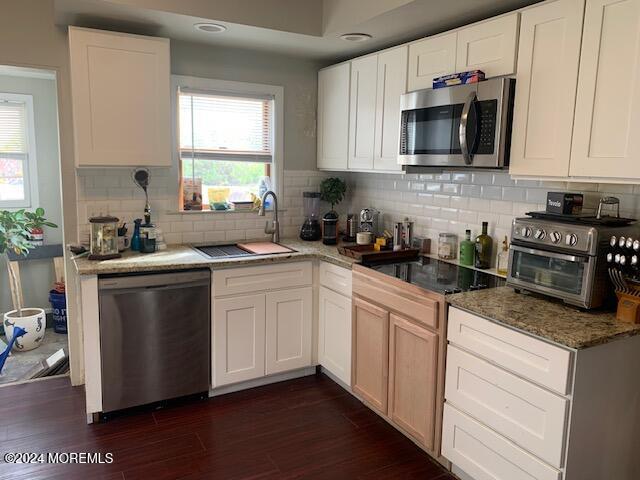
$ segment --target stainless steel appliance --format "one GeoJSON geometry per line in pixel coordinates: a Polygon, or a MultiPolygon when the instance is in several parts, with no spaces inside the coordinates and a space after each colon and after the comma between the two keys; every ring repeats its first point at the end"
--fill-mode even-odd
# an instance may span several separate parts
{"type": "Polygon", "coordinates": [[[379,233],[379,222],[380,212],[373,208],[363,208],[360,213],[360,223],[359,232],[372,232],[376,237],[379,233]]]}
{"type": "Polygon", "coordinates": [[[535,218],[515,218],[512,224],[512,242],[509,248],[509,258],[507,284],[516,288],[543,294],[560,299],[566,303],[588,309],[602,306],[610,296],[612,292],[607,272],[606,254],[611,236],[626,236],[638,233],[638,227],[631,225],[625,225],[621,218],[619,222],[607,221],[600,221],[594,217],[576,216],[563,221],[556,216],[540,214],[535,218]]]}
{"type": "Polygon", "coordinates": [[[103,413],[182,396],[209,391],[210,341],[210,270],[193,271],[125,276],[104,276],[98,280],[99,294],[100,335],[103,413]]]}
{"type": "Polygon", "coordinates": [[[460,167],[501,168],[507,166],[509,156],[515,80],[507,78],[496,78],[473,84],[417,91],[401,96],[400,149],[398,163],[405,166],[407,173],[418,169],[413,167],[460,167]]]}

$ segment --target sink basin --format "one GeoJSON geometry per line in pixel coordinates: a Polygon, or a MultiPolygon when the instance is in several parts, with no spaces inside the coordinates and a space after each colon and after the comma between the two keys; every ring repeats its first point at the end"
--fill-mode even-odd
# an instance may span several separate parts
{"type": "Polygon", "coordinates": [[[294,250],[272,242],[254,242],[250,243],[203,246],[194,247],[209,257],[214,259],[223,258],[231,258],[253,256],[273,254],[282,254],[296,252],[294,250]]]}

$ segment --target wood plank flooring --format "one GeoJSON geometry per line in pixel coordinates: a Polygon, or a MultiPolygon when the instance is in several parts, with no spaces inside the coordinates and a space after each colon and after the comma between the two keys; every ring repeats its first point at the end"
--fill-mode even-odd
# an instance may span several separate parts
{"type": "Polygon", "coordinates": [[[445,470],[417,447],[326,376],[320,374],[200,401],[186,401],[166,409],[135,411],[100,424],[86,425],[83,387],[71,387],[67,378],[0,388],[0,456],[7,452],[111,452],[115,458],[112,464],[94,465],[8,464],[0,462],[0,480],[69,479],[95,480],[246,479],[397,479],[454,480],[445,470]]]}

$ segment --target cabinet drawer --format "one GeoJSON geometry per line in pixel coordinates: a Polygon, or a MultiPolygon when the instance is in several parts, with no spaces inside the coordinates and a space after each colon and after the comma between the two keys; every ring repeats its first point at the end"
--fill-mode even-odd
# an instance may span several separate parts
{"type": "Polygon", "coordinates": [[[450,405],[445,403],[444,410],[442,446],[442,455],[476,480],[561,480],[561,473],[515,445],[508,440],[450,405]]]}
{"type": "Polygon", "coordinates": [[[214,297],[260,291],[310,285],[312,284],[312,262],[295,262],[289,263],[218,270],[213,272],[213,287],[214,297]]]}
{"type": "Polygon", "coordinates": [[[572,359],[572,352],[549,344],[458,309],[452,307],[449,309],[447,338],[449,342],[463,347],[519,375],[547,387],[564,395],[568,393],[572,359]]]}
{"type": "Polygon", "coordinates": [[[325,262],[320,262],[319,273],[319,279],[320,285],[324,286],[341,294],[350,297],[352,292],[352,274],[351,270],[325,262]]]}
{"type": "Polygon", "coordinates": [[[457,407],[555,467],[560,468],[562,464],[566,419],[569,401],[453,346],[448,345],[445,390],[445,399],[457,407]]]}

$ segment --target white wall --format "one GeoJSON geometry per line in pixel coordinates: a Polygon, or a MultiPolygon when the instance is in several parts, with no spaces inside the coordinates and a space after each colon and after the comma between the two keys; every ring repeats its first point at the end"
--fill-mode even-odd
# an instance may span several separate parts
{"type": "MultiPolygon", "coordinates": [[[[53,79],[29,78],[7,75],[0,75],[0,92],[28,94],[33,96],[36,149],[38,180],[39,204],[32,206],[30,211],[41,205],[44,208],[48,219],[61,227],[57,229],[45,227],[46,244],[62,243],[62,214],[60,190],[60,173],[58,135],[56,85],[53,79]]],[[[55,277],[52,260],[38,260],[21,263],[21,276],[25,304],[30,307],[49,308],[48,293],[55,277]]],[[[8,286],[8,273],[4,259],[0,259],[0,312],[4,312],[12,309],[10,293],[8,286]]]]}

